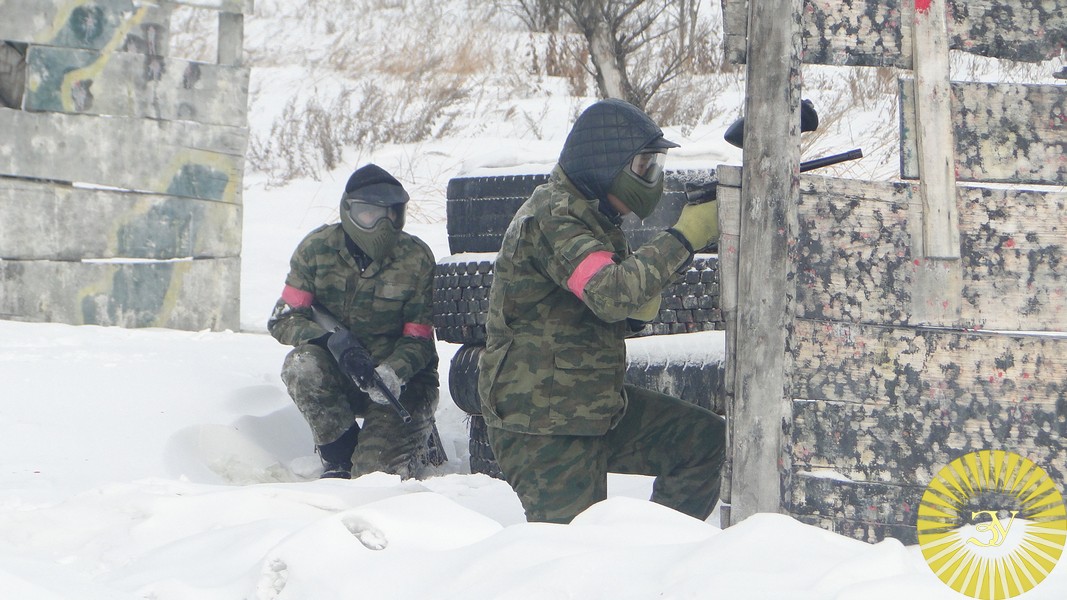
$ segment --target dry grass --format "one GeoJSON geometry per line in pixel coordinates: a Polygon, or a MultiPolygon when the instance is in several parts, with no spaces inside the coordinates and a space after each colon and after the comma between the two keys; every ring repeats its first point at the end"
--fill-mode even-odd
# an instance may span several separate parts
{"type": "MultiPolygon", "coordinates": [[[[307,72],[308,87],[295,92],[267,131],[252,132],[248,155],[249,167],[268,173],[275,184],[297,177],[313,177],[338,165],[345,150],[359,154],[385,143],[415,144],[452,135],[478,135],[503,119],[526,130],[522,135],[544,138],[549,104],[562,92],[570,97],[576,110],[595,90],[583,37],[572,31],[531,31],[498,0],[312,0],[298,5],[284,0],[258,0],[256,12],[270,17],[291,16],[295,33],[286,42],[246,48],[247,63],[254,68],[299,67],[307,72]]],[[[803,97],[814,99],[820,115],[821,130],[802,136],[802,157],[811,158],[862,146],[866,159],[827,171],[832,174],[891,180],[899,169],[899,124],[896,80],[905,73],[891,68],[805,67],[803,97]]],[[[678,127],[686,136],[697,127],[727,123],[743,111],[745,67],[725,63],[721,46],[721,15],[714,1],[704,42],[683,73],[667,84],[648,102],[648,111],[661,125],[678,127]]],[[[215,53],[215,12],[179,7],[175,9],[172,42],[176,55],[211,62],[215,53]]],[[[962,55],[953,62],[955,79],[989,79],[991,72],[1001,81],[1032,81],[1054,69],[1046,65],[1009,65],[962,55]]],[[[655,61],[654,52],[642,60],[655,61]]]]}
{"type": "Polygon", "coordinates": [[[310,74],[337,84],[296,92],[267,134],[252,132],[248,156],[250,167],[268,173],[273,183],[281,183],[295,177],[313,177],[338,165],[345,147],[359,152],[383,144],[410,144],[444,137],[454,132],[458,118],[470,108],[471,97],[499,67],[498,34],[477,19],[466,19],[467,12],[449,13],[447,5],[426,1],[351,0],[332,4],[318,3],[317,21],[306,26],[325,32],[313,52],[322,58],[307,67],[310,74]],[[357,29],[350,14],[355,11],[364,16],[357,29]]]}

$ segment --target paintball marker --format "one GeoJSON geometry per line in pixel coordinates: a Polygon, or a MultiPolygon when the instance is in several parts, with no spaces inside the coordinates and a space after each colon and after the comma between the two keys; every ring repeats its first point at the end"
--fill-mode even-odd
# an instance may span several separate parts
{"type": "MultiPolygon", "coordinates": [[[[800,111],[801,115],[801,132],[809,132],[817,130],[819,123],[819,118],[812,101],[804,98],[801,103],[800,111]]],[[[743,144],[744,125],[745,121],[744,116],[736,120],[727,130],[724,135],[724,139],[729,143],[735,147],[742,148],[743,144]]]]}
{"type": "MultiPolygon", "coordinates": [[[[313,321],[331,333],[347,332],[338,319],[327,309],[315,301],[311,306],[311,313],[313,321]]],[[[408,424],[412,419],[410,413],[405,409],[398,399],[385,384],[377,372],[371,371],[371,384],[384,395],[403,421],[408,424]]],[[[357,342],[355,336],[350,336],[355,346],[354,350],[369,356],[369,352],[357,342]]],[[[362,388],[361,383],[353,378],[354,383],[362,388]]]]}
{"type": "MultiPolygon", "coordinates": [[[[811,170],[825,167],[851,160],[862,158],[862,149],[854,149],[849,151],[801,162],[798,170],[803,173],[811,170]]],[[[700,204],[717,199],[717,181],[712,181],[691,188],[685,187],[686,204],[700,204]]],[[[806,99],[801,102],[801,132],[815,131],[819,124],[819,118],[811,101],[806,99]]],[[[724,140],[738,148],[742,147],[744,124],[744,117],[740,117],[729,127],[724,135],[724,140]]]]}
{"type": "MultiPolygon", "coordinates": [[[[800,163],[800,172],[806,172],[811,170],[861,158],[863,154],[861,149],[854,149],[849,151],[809,160],[800,163]]],[[[715,200],[717,196],[717,181],[712,181],[691,188],[687,187],[685,191],[687,204],[699,204],[715,200]]]]}

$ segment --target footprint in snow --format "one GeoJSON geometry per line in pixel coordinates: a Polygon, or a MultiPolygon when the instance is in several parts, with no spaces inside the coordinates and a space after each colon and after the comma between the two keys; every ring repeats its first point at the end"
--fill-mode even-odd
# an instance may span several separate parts
{"type": "Polygon", "coordinates": [[[288,567],[286,563],[279,559],[271,559],[265,564],[259,581],[257,587],[257,600],[276,600],[285,588],[288,577],[288,567]]]}
{"type": "Polygon", "coordinates": [[[357,540],[367,548],[371,550],[382,550],[386,548],[388,544],[385,534],[361,517],[352,516],[342,517],[342,523],[357,540]]]}

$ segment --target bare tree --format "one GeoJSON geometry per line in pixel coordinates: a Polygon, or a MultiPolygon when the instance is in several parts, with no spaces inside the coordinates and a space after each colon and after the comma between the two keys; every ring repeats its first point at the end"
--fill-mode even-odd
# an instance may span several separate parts
{"type": "Polygon", "coordinates": [[[562,14],[559,0],[506,0],[503,4],[505,9],[510,11],[517,15],[529,29],[530,31],[550,33],[558,31],[562,14]]]}
{"type": "Polygon", "coordinates": [[[592,71],[597,83],[600,96],[620,98],[644,108],[652,96],[665,84],[681,74],[694,55],[694,50],[702,33],[699,28],[699,0],[559,0],[561,7],[587,40],[592,71]]]}

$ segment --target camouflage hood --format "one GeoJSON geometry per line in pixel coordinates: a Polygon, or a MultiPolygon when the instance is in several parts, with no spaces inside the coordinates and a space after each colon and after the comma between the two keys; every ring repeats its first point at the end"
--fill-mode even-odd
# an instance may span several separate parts
{"type": "Polygon", "coordinates": [[[646,114],[633,105],[618,99],[608,99],[597,102],[584,111],[575,122],[565,142],[559,158],[559,165],[576,188],[589,199],[606,200],[607,194],[623,167],[643,148],[655,140],[663,137],[663,132],[646,114]]]}

